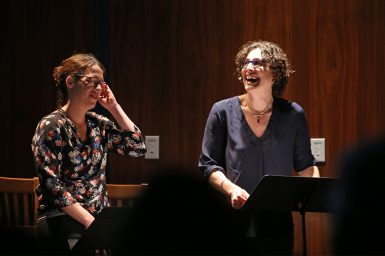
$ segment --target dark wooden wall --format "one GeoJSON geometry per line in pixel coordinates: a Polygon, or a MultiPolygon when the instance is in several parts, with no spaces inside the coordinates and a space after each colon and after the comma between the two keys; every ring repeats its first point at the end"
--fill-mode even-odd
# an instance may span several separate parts
{"type": "MultiPolygon", "coordinates": [[[[385,133],[385,90],[383,85],[385,53],[385,1],[379,0],[165,0],[135,0],[87,1],[83,0],[53,1],[6,0],[0,2],[1,40],[1,132],[3,139],[1,150],[1,176],[30,177],[34,176],[30,143],[37,123],[41,117],[55,109],[55,92],[51,74],[54,66],[74,52],[94,52],[108,67],[107,79],[120,103],[144,134],[160,136],[160,160],[128,159],[110,155],[110,181],[122,183],[144,182],[161,166],[171,165],[198,175],[197,164],[205,122],[211,106],[215,101],[243,93],[242,86],[234,76],[233,58],[241,44],[248,40],[263,39],[277,42],[285,49],[296,71],[290,81],[285,97],[300,103],[306,111],[312,137],[326,137],[326,164],[320,166],[321,176],[338,176],[336,165],[342,151],[361,140],[385,133]]],[[[326,214],[309,214],[307,218],[309,254],[329,254],[330,250],[328,241],[330,216],[326,214]]],[[[296,252],[300,252],[299,230],[296,230],[296,252]]],[[[297,228],[299,223],[296,215],[297,228]]]]}

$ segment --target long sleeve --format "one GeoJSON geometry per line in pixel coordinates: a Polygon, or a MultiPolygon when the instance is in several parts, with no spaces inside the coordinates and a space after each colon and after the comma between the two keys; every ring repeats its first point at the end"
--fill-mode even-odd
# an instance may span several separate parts
{"type": "Polygon", "coordinates": [[[108,150],[122,155],[134,157],[138,157],[142,156],[146,153],[146,149],[143,137],[141,132],[139,128],[135,125],[135,131],[130,131],[119,128],[112,121],[105,117],[101,115],[97,114],[93,112],[89,112],[87,115],[90,117],[89,124],[92,128],[92,132],[91,137],[96,136],[100,136],[102,140],[106,143],[108,150]]]}
{"type": "Polygon", "coordinates": [[[138,127],[135,126],[135,132],[130,131],[126,131],[118,129],[114,126],[110,130],[108,137],[108,150],[115,152],[119,154],[134,157],[138,157],[142,156],[146,153],[146,149],[143,137],[141,132],[138,127]]]}
{"type": "Polygon", "coordinates": [[[64,143],[58,131],[59,128],[55,129],[45,129],[46,122],[44,121],[40,123],[35,135],[33,138],[32,149],[34,157],[36,170],[40,178],[40,190],[46,190],[43,192],[50,194],[50,204],[53,204],[59,208],[74,204],[76,201],[70,193],[69,193],[65,184],[62,180],[62,147],[64,143]]]}

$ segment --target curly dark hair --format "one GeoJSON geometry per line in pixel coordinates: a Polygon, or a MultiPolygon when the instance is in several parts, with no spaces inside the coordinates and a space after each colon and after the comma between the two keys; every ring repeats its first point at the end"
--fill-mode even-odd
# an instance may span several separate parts
{"type": "Polygon", "coordinates": [[[57,104],[58,108],[62,107],[67,102],[68,98],[68,93],[66,85],[66,79],[68,76],[72,76],[76,82],[78,78],[75,74],[81,74],[94,65],[98,65],[104,72],[105,69],[101,62],[93,55],[88,53],[76,53],[68,58],[62,61],[60,65],[54,68],[53,73],[53,78],[55,82],[55,85],[57,89],[57,104]]]}
{"type": "Polygon", "coordinates": [[[247,42],[241,46],[235,58],[236,70],[236,75],[239,80],[241,80],[241,72],[243,65],[245,59],[246,59],[249,52],[257,48],[261,49],[261,52],[263,63],[271,69],[273,74],[273,83],[272,90],[273,96],[281,96],[287,87],[289,75],[295,71],[291,69],[292,68],[286,55],[283,51],[277,44],[271,42],[259,40],[257,41],[251,41],[247,42]]]}

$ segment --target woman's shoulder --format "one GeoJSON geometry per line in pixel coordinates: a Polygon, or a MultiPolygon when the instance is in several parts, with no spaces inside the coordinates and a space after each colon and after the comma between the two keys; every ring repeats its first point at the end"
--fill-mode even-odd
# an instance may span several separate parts
{"type": "Polygon", "coordinates": [[[282,98],[277,97],[277,98],[274,99],[276,105],[281,109],[285,111],[287,111],[295,113],[303,113],[304,111],[300,104],[294,101],[292,101],[282,98]]]}
{"type": "Polygon", "coordinates": [[[52,130],[59,128],[65,124],[65,122],[63,119],[63,117],[59,110],[56,110],[51,113],[45,116],[39,121],[37,129],[52,130]]]}
{"type": "Polygon", "coordinates": [[[223,110],[230,108],[236,104],[239,103],[239,96],[235,96],[233,97],[232,97],[224,99],[218,101],[213,104],[213,107],[217,107],[215,108],[223,110]]]}
{"type": "Polygon", "coordinates": [[[47,140],[51,141],[56,139],[55,138],[60,138],[60,131],[66,124],[65,118],[63,116],[58,110],[56,110],[51,113],[45,116],[41,119],[37,125],[34,137],[33,138],[33,143],[41,143],[42,140],[47,140]]]}

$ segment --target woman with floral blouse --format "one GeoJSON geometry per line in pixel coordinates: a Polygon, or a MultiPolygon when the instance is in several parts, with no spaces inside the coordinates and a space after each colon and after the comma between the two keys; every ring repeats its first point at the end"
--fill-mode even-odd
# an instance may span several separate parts
{"type": "Polygon", "coordinates": [[[53,76],[58,92],[58,109],[45,117],[38,124],[32,140],[32,150],[40,184],[36,192],[39,197],[38,222],[37,227],[43,249],[56,254],[68,253],[71,246],[69,242],[73,239],[79,238],[84,231],[91,225],[97,215],[103,208],[108,207],[108,200],[105,175],[108,151],[112,151],[122,155],[134,157],[141,157],[146,151],[144,141],[140,130],[130,119],[118,103],[112,91],[104,81],[104,67],[92,54],[75,54],[62,61],[60,65],[54,69],[53,76]],[[96,106],[97,101],[111,113],[117,124],[103,116],[89,111],[96,106]]]}

